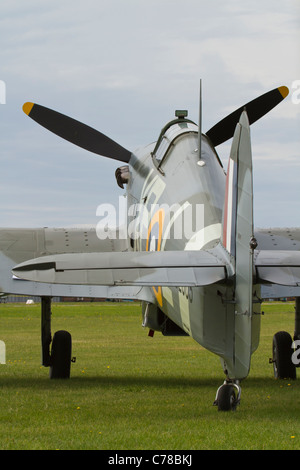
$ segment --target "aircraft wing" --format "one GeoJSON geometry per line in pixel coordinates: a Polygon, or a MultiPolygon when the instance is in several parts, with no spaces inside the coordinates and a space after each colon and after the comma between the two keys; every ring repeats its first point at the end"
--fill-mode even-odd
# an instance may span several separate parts
{"type": "Polygon", "coordinates": [[[43,282],[63,284],[99,285],[120,286],[128,285],[135,286],[202,286],[224,281],[227,277],[225,261],[206,251],[163,251],[161,252],[134,252],[66,254],[43,257],[31,260],[14,267],[13,272],[15,276],[37,282],[43,282]]]}
{"type": "Polygon", "coordinates": [[[264,250],[256,252],[255,256],[255,264],[258,283],[264,283],[266,282],[280,285],[296,287],[300,287],[300,252],[269,250],[264,250]]]}
{"type": "MultiPolygon", "coordinates": [[[[260,229],[260,228],[255,231],[255,237],[258,243],[258,249],[262,250],[283,251],[281,250],[300,251],[300,228],[268,228],[260,229]]],[[[300,296],[300,287],[277,284],[271,282],[263,284],[261,288],[261,297],[266,299],[271,298],[295,297],[300,296]]]]}
{"type": "MultiPolygon", "coordinates": [[[[98,297],[140,298],[149,300],[148,289],[140,290],[144,286],[200,286],[226,281],[232,273],[228,259],[217,251],[149,252],[128,252],[127,240],[120,237],[99,239],[93,227],[85,228],[59,229],[0,229],[0,292],[30,295],[36,295],[98,297]]],[[[269,286],[277,285],[282,290],[282,286],[288,286],[287,297],[293,291],[300,289],[300,229],[263,229],[255,232],[259,249],[255,251],[256,281],[269,286]]]]}
{"type": "Polygon", "coordinates": [[[127,239],[121,237],[118,231],[114,237],[98,238],[94,227],[81,227],[77,228],[54,228],[28,229],[0,228],[0,293],[33,296],[51,296],[100,298],[123,299],[135,299],[153,301],[151,290],[136,286],[124,286],[117,287],[111,286],[81,285],[69,283],[63,285],[21,280],[12,275],[12,269],[18,264],[34,258],[53,255],[60,253],[87,253],[96,251],[103,252],[115,251],[120,252],[127,250],[127,239]]]}
{"type": "Polygon", "coordinates": [[[255,230],[255,237],[257,241],[258,245],[258,249],[263,250],[291,250],[295,251],[300,250],[300,228],[267,228],[263,229],[259,229],[255,230]]]}

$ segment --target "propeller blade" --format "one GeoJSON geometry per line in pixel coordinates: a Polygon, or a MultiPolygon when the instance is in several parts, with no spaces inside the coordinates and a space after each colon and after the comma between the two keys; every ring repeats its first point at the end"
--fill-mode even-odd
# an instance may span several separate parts
{"type": "Polygon", "coordinates": [[[37,104],[26,102],[23,106],[24,113],[41,125],[55,134],[76,145],[94,153],[110,158],[128,163],[131,156],[131,152],[127,150],[100,132],[80,122],[58,112],[37,104]]]}
{"type": "Polygon", "coordinates": [[[249,123],[252,124],[266,114],[283,100],[289,94],[289,90],[286,86],[281,86],[262,95],[241,107],[220,121],[207,132],[206,133],[214,146],[214,148],[232,137],[234,133],[237,124],[243,111],[246,110],[249,119],[249,123]]]}

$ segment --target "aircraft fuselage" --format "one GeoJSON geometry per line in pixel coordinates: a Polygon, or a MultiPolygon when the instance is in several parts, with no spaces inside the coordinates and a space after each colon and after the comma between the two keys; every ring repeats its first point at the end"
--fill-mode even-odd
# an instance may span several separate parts
{"type": "MultiPolygon", "coordinates": [[[[133,250],[142,251],[177,250],[197,250],[214,248],[219,242],[221,234],[226,175],[216,152],[204,134],[201,140],[201,159],[199,163],[198,133],[191,129],[190,131],[178,136],[165,152],[162,159],[158,162],[154,151],[157,145],[153,144],[135,153],[130,162],[130,179],[127,187],[128,201],[132,218],[138,220],[137,229],[131,242],[133,250]]],[[[159,308],[162,312],[202,346],[224,358],[229,368],[232,361],[233,349],[229,326],[234,323],[234,310],[231,301],[234,295],[234,286],[226,286],[219,283],[203,287],[152,287],[159,308]]],[[[252,347],[254,351],[258,345],[259,325],[256,326],[252,347]]]]}

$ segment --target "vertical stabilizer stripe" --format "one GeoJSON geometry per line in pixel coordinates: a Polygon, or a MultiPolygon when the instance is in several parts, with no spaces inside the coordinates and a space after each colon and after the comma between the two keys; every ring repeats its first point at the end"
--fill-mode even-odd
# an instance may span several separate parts
{"type": "Polygon", "coordinates": [[[235,247],[235,239],[236,217],[236,208],[237,200],[236,202],[237,180],[237,165],[235,161],[230,158],[228,164],[228,168],[226,182],[225,199],[224,208],[223,231],[223,244],[227,251],[234,255],[235,247]]]}

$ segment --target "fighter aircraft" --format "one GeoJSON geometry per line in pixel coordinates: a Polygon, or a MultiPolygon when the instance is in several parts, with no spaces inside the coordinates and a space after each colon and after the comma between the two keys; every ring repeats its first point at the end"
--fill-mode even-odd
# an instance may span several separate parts
{"type": "MultiPolygon", "coordinates": [[[[220,411],[235,410],[241,399],[241,381],[248,376],[253,352],[258,348],[261,318],[262,286],[278,287],[291,290],[299,296],[300,276],[300,229],[253,230],[253,180],[250,126],[282,101],[290,93],[286,87],[282,86],[262,95],[237,109],[206,132],[202,132],[202,94],[200,89],[199,123],[191,122],[185,110],[176,111],[175,118],[164,126],[156,142],[132,152],[126,149],[98,131],[67,116],[34,103],[24,103],[23,110],[31,119],[64,139],[96,154],[122,162],[122,166],[116,170],[117,185],[126,189],[128,213],[126,236],[121,236],[121,231],[104,230],[106,236],[99,236],[95,227],[80,229],[0,229],[0,291],[7,293],[41,296],[41,319],[42,365],[50,367],[50,378],[69,378],[72,350],[70,333],[62,330],[51,336],[51,297],[56,296],[99,297],[142,300],[143,325],[152,337],[156,330],[166,336],[175,335],[190,336],[202,346],[220,357],[225,376],[224,382],[217,390],[214,403],[220,411]],[[223,167],[215,147],[232,138],[227,172],[223,167]]],[[[274,373],[277,378],[296,378],[296,370],[292,360],[292,336],[287,332],[278,332],[273,338],[273,357],[274,373]]],[[[300,338],[300,303],[296,301],[294,338],[300,338]]]]}

